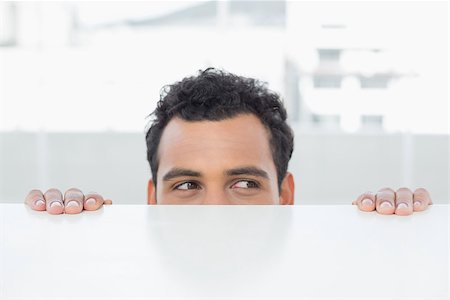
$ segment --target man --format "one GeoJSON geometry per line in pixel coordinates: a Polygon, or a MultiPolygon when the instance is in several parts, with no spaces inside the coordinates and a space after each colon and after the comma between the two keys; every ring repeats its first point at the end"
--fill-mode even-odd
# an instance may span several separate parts
{"type": "MultiPolygon", "coordinates": [[[[279,96],[268,89],[259,81],[208,68],[197,76],[185,78],[181,81],[166,87],[153,114],[155,118],[146,134],[147,156],[152,172],[152,178],[148,183],[148,204],[273,204],[292,205],[294,201],[294,182],[293,175],[287,171],[293,148],[293,134],[286,122],[287,114],[279,96]]],[[[376,211],[382,214],[410,215],[415,211],[423,211],[432,203],[428,192],[421,187],[413,192],[407,188],[402,188],[395,191],[386,187],[376,193],[367,192],[359,196],[353,203],[362,211],[376,211]]],[[[72,214],[79,213],[83,210],[96,210],[104,204],[110,204],[111,200],[104,200],[101,195],[94,193],[83,194],[79,189],[71,188],[63,195],[58,189],[50,189],[44,194],[38,190],[32,190],[26,198],[26,202],[32,209],[55,214],[67,213],[72,214]]]]}

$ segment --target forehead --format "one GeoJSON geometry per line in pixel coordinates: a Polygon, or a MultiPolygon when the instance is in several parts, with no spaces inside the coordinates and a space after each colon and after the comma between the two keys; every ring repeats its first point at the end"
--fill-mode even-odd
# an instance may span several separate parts
{"type": "Polygon", "coordinates": [[[254,165],[265,169],[269,172],[275,171],[269,140],[269,131],[254,114],[242,114],[235,117],[219,121],[186,121],[179,118],[173,118],[167,125],[163,132],[158,150],[159,166],[160,175],[163,170],[175,167],[182,167],[197,170],[210,170],[232,168],[245,165],[254,165]]]}

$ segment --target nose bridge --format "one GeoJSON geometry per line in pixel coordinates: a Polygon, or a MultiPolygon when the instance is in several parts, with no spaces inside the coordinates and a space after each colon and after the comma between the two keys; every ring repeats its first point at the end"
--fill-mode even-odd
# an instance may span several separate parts
{"type": "Polygon", "coordinates": [[[220,205],[227,204],[231,204],[229,197],[224,189],[220,187],[213,187],[209,189],[208,189],[202,202],[202,204],[220,205]]]}

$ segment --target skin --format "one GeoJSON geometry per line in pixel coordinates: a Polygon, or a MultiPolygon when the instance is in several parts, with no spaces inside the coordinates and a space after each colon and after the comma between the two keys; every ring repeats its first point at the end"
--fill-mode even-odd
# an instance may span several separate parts
{"type": "MultiPolygon", "coordinates": [[[[280,192],[278,188],[276,168],[272,156],[269,141],[269,132],[254,114],[242,114],[230,119],[219,121],[204,121],[188,122],[178,118],[173,118],[166,127],[162,135],[158,150],[159,164],[156,187],[151,179],[148,183],[148,204],[269,204],[290,205],[294,204],[294,177],[289,171],[283,179],[280,192]]],[[[414,192],[407,188],[401,188],[396,191],[389,188],[383,188],[376,193],[368,192],[360,195],[353,203],[363,212],[376,211],[381,214],[411,215],[415,211],[424,211],[432,202],[426,189],[418,188],[414,192]]],[[[50,189],[44,194],[39,190],[31,190],[25,201],[32,209],[55,214],[67,213],[74,214],[87,210],[97,210],[104,204],[111,204],[112,200],[104,200],[100,194],[94,193],[83,194],[79,189],[73,188],[66,191],[64,197],[58,189],[50,189]]]]}

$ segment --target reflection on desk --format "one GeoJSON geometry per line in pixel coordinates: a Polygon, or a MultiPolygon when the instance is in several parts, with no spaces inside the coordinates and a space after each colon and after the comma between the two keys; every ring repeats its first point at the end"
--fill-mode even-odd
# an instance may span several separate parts
{"type": "Polygon", "coordinates": [[[175,297],[242,297],[260,299],[289,297],[296,298],[347,298],[420,299],[449,299],[449,205],[433,205],[428,210],[405,217],[360,212],[353,206],[172,206],[112,205],[95,212],[85,212],[81,214],[52,216],[44,212],[36,212],[21,204],[0,204],[0,299],[67,297],[74,299],[150,297],[168,298],[175,297]]]}

